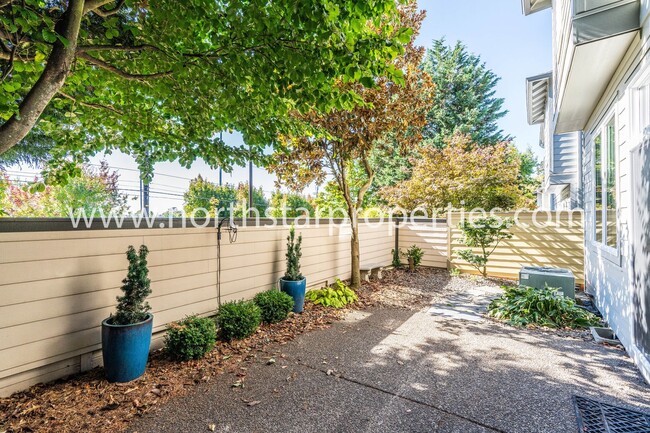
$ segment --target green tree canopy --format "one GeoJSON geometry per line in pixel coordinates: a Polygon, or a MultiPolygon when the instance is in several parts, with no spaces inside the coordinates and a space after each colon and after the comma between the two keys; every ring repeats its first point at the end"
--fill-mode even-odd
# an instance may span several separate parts
{"type": "Polygon", "coordinates": [[[400,10],[403,28],[396,28],[387,23],[381,23],[397,34],[402,34],[407,28],[410,42],[403,55],[389,64],[403,71],[403,78],[397,82],[388,80],[384,77],[374,77],[367,88],[357,86],[357,90],[367,104],[348,110],[333,110],[326,114],[311,112],[303,119],[313,126],[315,134],[297,134],[282,137],[285,148],[275,154],[270,169],[277,174],[279,180],[294,190],[300,190],[310,183],[322,183],[330,175],[336,181],[345,203],[345,209],[351,221],[351,286],[356,289],[360,283],[360,265],[358,217],[367,192],[374,180],[374,169],[369,159],[374,149],[382,149],[386,144],[385,137],[392,137],[391,144],[397,143],[401,149],[408,149],[421,141],[421,133],[427,111],[428,93],[432,91],[428,75],[419,67],[423,52],[421,48],[414,45],[413,40],[419,31],[425,13],[418,10],[416,1],[411,1],[400,10]],[[359,166],[366,176],[358,186],[351,184],[350,171],[359,166]]]}
{"type": "MultiPolygon", "coordinates": [[[[495,96],[495,87],[500,79],[482,63],[480,57],[469,53],[464,45],[458,41],[455,46],[448,46],[444,39],[434,41],[422,62],[422,68],[429,73],[436,88],[429,102],[430,106],[422,145],[413,146],[401,151],[398,143],[390,143],[391,137],[386,137],[387,145],[383,145],[384,151],[373,151],[371,157],[372,166],[375,167],[375,178],[366,195],[364,206],[381,206],[387,204],[379,193],[381,189],[393,186],[410,178],[413,167],[411,162],[421,158],[422,146],[431,145],[438,148],[444,147],[455,134],[460,133],[470,136],[473,143],[480,146],[493,145],[509,139],[498,127],[497,121],[507,113],[502,108],[504,100],[495,96]]],[[[522,164],[522,169],[527,170],[526,164],[522,164]]]]}
{"type": "Polygon", "coordinates": [[[100,151],[118,149],[132,155],[148,170],[148,162],[177,160],[186,167],[199,157],[211,166],[228,168],[234,163],[242,164],[248,157],[262,163],[264,147],[273,143],[279,133],[295,133],[303,124],[289,113],[325,112],[333,108],[351,108],[361,101],[354,86],[340,86],[341,81],[371,83],[371,77],[386,76],[397,81],[403,73],[388,61],[402,53],[411,31],[393,32],[399,21],[396,0],[300,0],[200,0],[191,2],[170,0],[0,0],[0,119],[0,154],[10,150],[32,131],[44,134],[56,143],[50,163],[60,171],[75,166],[64,159],[82,160],[100,151]],[[228,147],[216,137],[222,130],[236,130],[242,133],[247,146],[239,148],[228,147]]]}
{"type": "Polygon", "coordinates": [[[443,148],[425,148],[414,166],[412,177],[392,187],[385,188],[382,192],[389,203],[410,210],[422,207],[440,213],[450,205],[455,208],[473,209],[478,208],[489,210],[496,208],[507,210],[522,206],[529,207],[531,203],[520,191],[521,184],[520,169],[521,161],[519,151],[509,142],[502,142],[489,147],[474,145],[469,136],[458,134],[443,148]]]}
{"type": "Polygon", "coordinates": [[[433,46],[427,52],[423,62],[423,68],[431,77],[436,89],[431,102],[431,109],[428,115],[424,137],[436,147],[444,147],[447,141],[457,132],[470,136],[472,142],[479,146],[495,144],[509,139],[497,125],[497,121],[506,115],[507,111],[503,110],[504,99],[495,97],[495,89],[500,78],[487,68],[479,56],[470,53],[460,41],[453,46],[447,45],[445,39],[433,40],[433,46]]]}
{"type": "Polygon", "coordinates": [[[313,207],[307,198],[300,194],[292,193],[284,193],[277,189],[272,195],[269,205],[271,209],[270,216],[277,218],[285,216],[288,218],[294,218],[305,215],[305,211],[310,216],[314,216],[314,209],[313,207]]]}
{"type": "MultiPolygon", "coordinates": [[[[187,215],[194,215],[195,217],[202,218],[208,216],[215,217],[213,216],[225,217],[230,215],[229,213],[232,205],[233,217],[242,217],[244,214],[244,208],[248,208],[248,183],[243,182],[236,185],[227,183],[221,186],[215,183],[207,181],[200,176],[191,181],[188,189],[184,194],[184,209],[187,215]]],[[[268,201],[266,200],[262,187],[253,188],[253,206],[259,213],[263,217],[268,206],[268,201]]]]}
{"type": "Polygon", "coordinates": [[[21,184],[11,181],[8,176],[0,174],[0,215],[15,217],[63,217],[82,209],[87,216],[102,210],[106,216],[113,210],[117,215],[128,211],[128,196],[120,192],[118,185],[118,175],[116,171],[111,171],[106,163],[102,162],[99,168],[89,166],[85,166],[80,174],[64,185],[48,185],[41,188],[33,188],[39,183],[29,184],[21,184]]]}

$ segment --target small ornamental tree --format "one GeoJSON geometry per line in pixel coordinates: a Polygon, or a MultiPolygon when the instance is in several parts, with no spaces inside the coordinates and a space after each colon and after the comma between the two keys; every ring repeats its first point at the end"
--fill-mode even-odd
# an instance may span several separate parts
{"type": "Polygon", "coordinates": [[[127,277],[123,281],[123,285],[121,288],[125,295],[117,297],[118,304],[116,309],[117,311],[110,321],[111,325],[126,325],[133,324],[146,320],[150,307],[146,300],[151,293],[147,262],[148,248],[143,244],[137,253],[133,246],[128,246],[127,255],[129,265],[127,277]]]}
{"type": "Polygon", "coordinates": [[[512,234],[507,230],[514,224],[514,220],[510,218],[502,219],[494,217],[486,217],[477,219],[473,221],[463,220],[458,224],[463,233],[462,242],[470,248],[458,252],[458,256],[472,265],[485,277],[488,275],[486,269],[489,256],[492,254],[502,240],[512,238],[512,234]],[[474,249],[481,249],[478,254],[474,252],[474,249]]]}
{"type": "Polygon", "coordinates": [[[287,269],[283,279],[287,281],[299,281],[304,278],[300,270],[300,259],[302,255],[301,247],[302,239],[302,235],[299,235],[296,242],[295,231],[295,227],[291,226],[289,234],[287,238],[287,251],[286,255],[287,269]]]}
{"type": "Polygon", "coordinates": [[[414,44],[425,14],[419,10],[415,1],[409,0],[399,6],[399,17],[389,17],[378,24],[376,31],[380,34],[386,32],[399,36],[400,43],[405,46],[405,50],[398,49],[396,58],[387,63],[387,69],[398,71],[393,79],[380,76],[369,76],[360,78],[362,85],[345,82],[340,83],[341,89],[351,89],[359,96],[361,104],[350,110],[337,108],[325,113],[313,111],[308,113],[294,113],[298,118],[310,125],[311,129],[307,134],[300,131],[279,136],[280,145],[267,169],[276,174],[280,182],[293,190],[298,191],[313,183],[321,184],[331,176],[341,194],[347,216],[350,220],[351,286],[355,290],[361,283],[360,266],[359,225],[358,220],[366,194],[373,183],[376,168],[372,164],[371,157],[374,152],[404,152],[420,143],[431,93],[433,89],[428,76],[419,66],[424,50],[414,44]],[[353,172],[360,167],[363,174],[360,184],[353,172]]]}
{"type": "Polygon", "coordinates": [[[457,134],[450,138],[444,148],[427,147],[422,149],[414,163],[412,177],[393,186],[381,189],[382,197],[391,205],[410,210],[422,207],[439,212],[451,205],[455,208],[472,209],[476,207],[489,210],[494,208],[511,209],[528,205],[520,189],[520,156],[515,146],[509,142],[502,142],[489,146],[480,146],[472,141],[469,135],[457,134]]]}

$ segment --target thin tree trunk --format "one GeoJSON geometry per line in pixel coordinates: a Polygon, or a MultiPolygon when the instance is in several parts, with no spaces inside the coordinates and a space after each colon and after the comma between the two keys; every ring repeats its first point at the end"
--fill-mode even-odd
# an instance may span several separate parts
{"type": "Polygon", "coordinates": [[[374,177],[374,172],[371,168],[369,162],[365,156],[361,158],[368,178],[368,179],[360,189],[357,195],[357,200],[354,204],[349,196],[349,189],[347,192],[346,200],[348,205],[351,221],[351,230],[352,234],[351,241],[351,288],[358,289],[361,283],[360,268],[360,243],[359,238],[358,215],[359,209],[362,205],[365,194],[372,184],[374,177]]]}
{"type": "Polygon", "coordinates": [[[358,219],[355,212],[353,212],[354,216],[351,216],[351,284],[351,288],[355,289],[355,290],[359,288],[361,283],[360,268],[360,247],[359,238],[358,219]]]}
{"type": "Polygon", "coordinates": [[[69,0],[67,9],[60,24],[55,30],[68,41],[67,46],[58,40],[54,43],[45,68],[42,74],[23,100],[19,107],[19,114],[15,114],[0,127],[0,155],[10,149],[23,139],[37,123],[41,115],[53,97],[61,90],[70,71],[75,58],[79,31],[84,9],[84,0],[69,0]]]}

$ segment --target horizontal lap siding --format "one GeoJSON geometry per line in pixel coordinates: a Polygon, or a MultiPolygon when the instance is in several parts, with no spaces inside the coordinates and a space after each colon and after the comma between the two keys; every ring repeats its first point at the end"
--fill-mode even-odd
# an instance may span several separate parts
{"type": "Polygon", "coordinates": [[[399,228],[399,241],[400,249],[404,252],[410,247],[415,245],[421,248],[424,252],[421,265],[424,266],[440,268],[447,268],[447,245],[448,231],[446,223],[413,223],[399,228]]]}
{"type": "MultiPolygon", "coordinates": [[[[152,294],[149,300],[155,316],[154,324],[155,340],[160,342],[159,335],[168,323],[191,314],[211,315],[217,306],[216,273],[217,269],[216,234],[213,227],[157,230],[91,230],[48,232],[0,233],[0,396],[39,381],[50,380],[79,371],[84,364],[81,359],[100,359],[100,322],[113,311],[128,264],[124,254],[128,245],[146,244],[150,250],[149,262],[152,294]]],[[[247,299],[275,284],[284,272],[287,229],[279,227],[240,227],[237,242],[230,244],[226,233],[222,242],[222,301],[247,299]]],[[[489,270],[492,274],[516,278],[520,266],[533,264],[566,267],[573,270],[582,283],[582,226],[570,228],[563,223],[555,227],[525,229],[512,229],[515,236],[497,249],[490,262],[489,270]]],[[[309,288],[315,288],[350,276],[350,227],[332,224],[299,228],[303,236],[302,273],[307,276],[309,288]]],[[[399,228],[399,246],[403,251],[415,244],[424,250],[423,266],[448,268],[448,229],[446,223],[413,223],[399,228]]],[[[390,265],[395,242],[393,225],[381,224],[360,225],[360,258],[362,264],[390,265]]],[[[462,246],[456,241],[460,234],[455,227],[451,233],[452,264],[467,272],[472,270],[454,255],[462,246]]]]}
{"type": "MultiPolygon", "coordinates": [[[[152,293],[149,299],[154,315],[154,332],[163,332],[167,323],[191,314],[211,314],[217,306],[216,274],[217,268],[216,234],[213,228],[190,228],[158,230],[125,230],[0,233],[0,396],[37,382],[51,380],[81,370],[80,356],[91,355],[101,349],[100,322],[114,310],[120,286],[128,265],[125,255],[127,246],[145,244],[150,248],[149,263],[152,293]]],[[[222,240],[222,301],[248,299],[275,284],[284,271],[287,229],[279,227],[240,227],[236,243],[230,244],[226,233],[222,240]]],[[[350,253],[350,226],[323,225],[298,228],[303,235],[302,273],[308,277],[308,286],[313,287],[332,282],[337,278],[349,278],[350,253]]],[[[361,225],[360,230],[361,260],[390,264],[390,251],[394,243],[393,232],[385,223],[378,227],[361,225]]]]}
{"type": "Polygon", "coordinates": [[[394,247],[394,228],[391,224],[385,223],[380,224],[362,225],[360,228],[360,262],[362,265],[367,264],[375,264],[387,266],[392,263],[392,257],[391,252],[394,247]]]}
{"type": "MultiPolygon", "coordinates": [[[[566,213],[548,223],[545,213],[539,213],[538,226],[534,224],[530,213],[519,215],[518,219],[522,225],[515,225],[510,230],[513,235],[512,239],[502,241],[489,259],[487,268],[488,274],[493,276],[514,279],[518,279],[519,270],[523,266],[545,266],[563,268],[571,270],[575,274],[577,284],[584,285],[584,264],[582,219],[578,213],[573,213],[571,223],[566,213]]],[[[458,250],[468,249],[461,243],[462,233],[457,227],[459,218],[456,214],[452,219],[451,244],[451,264],[463,272],[478,273],[476,269],[458,257],[458,250]]],[[[514,213],[497,215],[503,217],[514,217],[514,213]]]]}

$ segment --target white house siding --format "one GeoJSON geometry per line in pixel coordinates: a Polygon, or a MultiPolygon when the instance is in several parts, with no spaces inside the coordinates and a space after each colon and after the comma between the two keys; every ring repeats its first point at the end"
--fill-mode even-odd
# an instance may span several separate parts
{"type": "Polygon", "coordinates": [[[638,87],[642,82],[650,83],[650,58],[648,54],[650,27],[648,22],[649,0],[642,2],[642,18],[643,28],[640,39],[632,45],[587,125],[583,147],[583,197],[585,213],[585,267],[586,289],[595,296],[599,308],[630,354],[635,360],[646,380],[650,382],[650,360],[635,340],[634,329],[638,316],[634,310],[638,307],[631,279],[630,252],[633,244],[641,244],[642,233],[631,233],[630,228],[631,197],[630,162],[630,151],[641,142],[644,127],[648,126],[648,117],[639,115],[639,104],[635,99],[638,87]],[[618,230],[619,242],[618,252],[613,253],[595,242],[594,195],[594,167],[593,140],[598,129],[614,115],[615,121],[617,152],[616,158],[618,230]]]}

